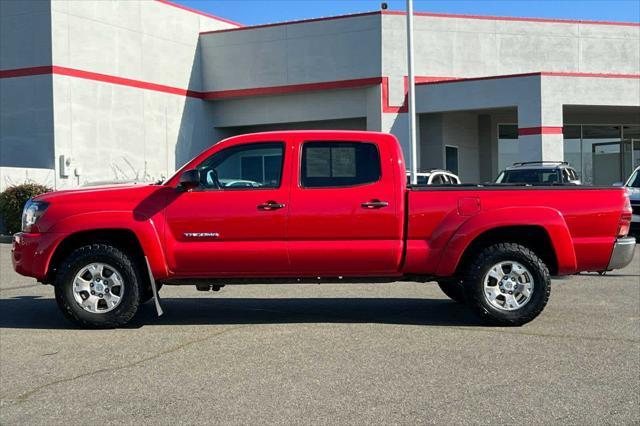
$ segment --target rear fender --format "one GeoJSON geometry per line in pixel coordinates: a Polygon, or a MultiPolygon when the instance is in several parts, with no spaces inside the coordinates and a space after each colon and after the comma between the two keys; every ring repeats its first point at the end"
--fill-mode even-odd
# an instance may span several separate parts
{"type": "Polygon", "coordinates": [[[560,212],[552,208],[546,207],[509,207],[479,213],[466,221],[456,230],[444,249],[435,274],[441,276],[450,276],[454,274],[466,250],[474,240],[486,232],[497,228],[513,226],[539,226],[545,230],[553,247],[558,265],[558,275],[575,273],[577,269],[576,257],[572,239],[566,223],[560,212]]]}
{"type": "MultiPolygon", "coordinates": [[[[56,223],[48,232],[55,233],[62,233],[68,236],[79,232],[90,231],[97,231],[103,229],[119,229],[128,230],[134,233],[145,255],[149,260],[153,274],[157,278],[167,277],[169,273],[157,227],[152,219],[130,211],[103,211],[78,214],[66,218],[56,223]]],[[[51,260],[54,250],[52,250],[47,261],[47,270],[51,260]]]]}

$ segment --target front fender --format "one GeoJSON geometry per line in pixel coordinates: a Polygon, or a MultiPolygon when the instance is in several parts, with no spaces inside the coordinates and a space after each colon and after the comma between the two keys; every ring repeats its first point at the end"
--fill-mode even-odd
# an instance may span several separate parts
{"type": "MultiPolygon", "coordinates": [[[[155,278],[166,278],[169,274],[159,232],[153,219],[130,211],[101,211],[84,213],[70,216],[54,224],[47,232],[64,234],[68,236],[85,231],[96,231],[106,229],[121,229],[133,232],[140,244],[145,255],[148,259],[155,278]]],[[[47,268],[55,251],[55,247],[47,260],[47,268]]]]}
{"type": "Polygon", "coordinates": [[[454,274],[465,251],[474,240],[487,231],[501,227],[518,226],[538,226],[544,229],[549,237],[554,250],[558,265],[558,274],[569,274],[577,272],[577,264],[573,241],[564,218],[560,212],[552,208],[546,207],[509,207],[483,212],[473,216],[463,223],[453,234],[442,253],[436,272],[437,276],[450,276],[454,274]]]}

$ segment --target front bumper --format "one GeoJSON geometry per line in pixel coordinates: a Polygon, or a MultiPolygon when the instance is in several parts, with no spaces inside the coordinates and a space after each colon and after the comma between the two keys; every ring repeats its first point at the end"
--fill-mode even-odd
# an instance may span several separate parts
{"type": "Polygon", "coordinates": [[[607,270],[612,270],[624,268],[626,266],[631,263],[635,251],[636,239],[632,237],[617,238],[616,240],[607,270]]]}
{"type": "Polygon", "coordinates": [[[22,275],[35,278],[40,281],[45,280],[49,263],[53,252],[63,236],[60,234],[48,234],[26,233],[20,232],[13,235],[12,250],[12,263],[15,271],[22,275]]]}

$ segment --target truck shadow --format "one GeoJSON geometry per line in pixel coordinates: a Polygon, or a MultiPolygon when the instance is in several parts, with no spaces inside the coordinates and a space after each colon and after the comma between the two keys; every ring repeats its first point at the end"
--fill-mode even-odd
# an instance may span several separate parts
{"type": "MultiPolygon", "coordinates": [[[[138,328],[157,325],[217,325],[240,324],[337,323],[399,324],[433,326],[482,326],[469,307],[444,299],[390,298],[168,298],[161,301],[165,314],[158,319],[152,302],[143,305],[127,328],[138,328]]],[[[53,299],[28,296],[19,296],[0,300],[0,328],[15,329],[72,329],[77,327],[64,319],[53,299]]]]}

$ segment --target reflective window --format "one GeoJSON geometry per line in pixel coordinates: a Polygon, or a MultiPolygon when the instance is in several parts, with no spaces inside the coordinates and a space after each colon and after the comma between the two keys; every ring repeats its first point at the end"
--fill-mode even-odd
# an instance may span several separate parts
{"type": "Polygon", "coordinates": [[[447,170],[455,174],[459,174],[459,169],[458,160],[459,162],[458,153],[458,148],[453,146],[445,146],[445,165],[447,170]]]}
{"type": "Polygon", "coordinates": [[[272,143],[258,143],[234,146],[218,152],[207,159],[198,166],[201,178],[201,187],[207,189],[228,189],[232,190],[241,189],[276,188],[280,186],[282,171],[284,148],[284,143],[272,143]]]}
{"type": "Polygon", "coordinates": [[[308,142],[304,143],[302,151],[301,176],[301,183],[304,188],[352,186],[365,184],[379,181],[381,174],[380,157],[376,146],[370,143],[330,141],[332,142],[308,142]]]}
{"type": "Polygon", "coordinates": [[[502,124],[498,126],[498,166],[499,170],[503,170],[517,162],[522,161],[520,155],[518,135],[518,129],[517,125],[507,124],[502,124]]]}

